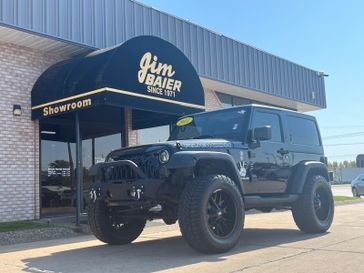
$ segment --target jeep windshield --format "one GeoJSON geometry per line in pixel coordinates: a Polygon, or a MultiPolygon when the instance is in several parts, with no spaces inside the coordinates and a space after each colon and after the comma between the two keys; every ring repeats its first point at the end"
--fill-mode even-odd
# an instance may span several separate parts
{"type": "Polygon", "coordinates": [[[247,122],[247,108],[240,107],[238,108],[234,108],[215,111],[208,112],[184,117],[178,120],[173,126],[169,140],[199,139],[220,138],[238,141],[245,141],[247,122]]]}

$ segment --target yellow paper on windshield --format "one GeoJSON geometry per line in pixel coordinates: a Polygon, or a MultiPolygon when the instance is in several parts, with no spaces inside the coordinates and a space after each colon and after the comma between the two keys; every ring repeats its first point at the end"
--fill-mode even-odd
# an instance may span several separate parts
{"type": "Polygon", "coordinates": [[[188,117],[184,118],[180,120],[175,124],[178,126],[184,126],[190,124],[193,120],[193,118],[191,117],[188,117]]]}

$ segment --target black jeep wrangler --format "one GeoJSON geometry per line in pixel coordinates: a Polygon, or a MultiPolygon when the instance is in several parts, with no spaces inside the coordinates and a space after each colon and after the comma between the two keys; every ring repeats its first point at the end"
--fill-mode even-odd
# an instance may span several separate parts
{"type": "Polygon", "coordinates": [[[147,220],[162,219],[167,224],[173,224],[178,220],[181,232],[188,244],[195,249],[205,253],[217,253],[227,251],[237,244],[244,225],[245,211],[251,209],[269,212],[273,209],[286,208],[292,210],[293,217],[298,227],[304,232],[313,233],[325,232],[333,222],[334,206],[322,144],[317,124],[314,117],[282,109],[257,105],[249,105],[191,115],[180,118],[173,127],[168,142],[125,148],[111,152],[107,157],[106,162],[94,165],[91,170],[96,179],[91,189],[88,217],[91,229],[96,237],[102,241],[111,244],[126,244],[136,239],[142,232],[147,220]]]}

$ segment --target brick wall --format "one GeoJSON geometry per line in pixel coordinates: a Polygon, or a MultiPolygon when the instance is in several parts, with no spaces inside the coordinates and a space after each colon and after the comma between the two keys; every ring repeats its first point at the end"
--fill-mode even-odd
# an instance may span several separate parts
{"type": "Polygon", "coordinates": [[[205,106],[207,111],[210,110],[221,108],[222,108],[222,105],[218,98],[216,94],[213,90],[205,88],[204,90],[205,92],[205,106]]]}
{"type": "Polygon", "coordinates": [[[132,130],[132,110],[129,108],[127,108],[125,112],[126,127],[127,127],[128,146],[134,146],[138,144],[139,144],[139,138],[138,131],[136,130],[132,130]]]}
{"type": "Polygon", "coordinates": [[[52,64],[61,60],[62,57],[45,54],[41,52],[11,44],[0,44],[0,222],[33,219],[39,217],[39,137],[38,122],[31,121],[31,90],[34,83],[43,71],[52,64]],[[23,112],[22,116],[13,116],[12,109],[14,104],[20,104],[23,112]]]}

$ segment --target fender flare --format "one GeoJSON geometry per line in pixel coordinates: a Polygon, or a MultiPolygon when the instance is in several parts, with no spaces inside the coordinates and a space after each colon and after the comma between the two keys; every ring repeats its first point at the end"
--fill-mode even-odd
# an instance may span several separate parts
{"type": "Polygon", "coordinates": [[[293,171],[288,180],[288,187],[287,192],[291,194],[299,194],[303,192],[303,190],[307,177],[312,174],[316,174],[321,175],[327,179],[328,183],[330,181],[328,172],[327,167],[324,163],[316,161],[302,161],[293,167],[293,171]]]}
{"type": "Polygon", "coordinates": [[[165,166],[166,170],[173,170],[186,168],[189,169],[194,169],[198,164],[200,162],[204,160],[221,161],[226,162],[231,169],[231,173],[230,177],[236,184],[243,195],[244,189],[242,182],[240,178],[238,169],[232,156],[229,154],[221,152],[209,151],[179,151],[181,152],[176,152],[165,166]]]}

